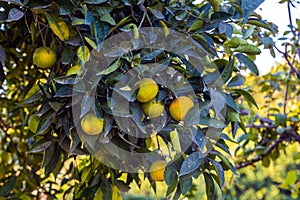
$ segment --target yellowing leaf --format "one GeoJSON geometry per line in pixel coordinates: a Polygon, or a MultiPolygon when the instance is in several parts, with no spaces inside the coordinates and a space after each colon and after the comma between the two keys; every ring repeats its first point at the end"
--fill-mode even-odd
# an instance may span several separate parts
{"type": "Polygon", "coordinates": [[[86,62],[89,60],[90,56],[90,52],[87,46],[82,46],[78,48],[77,55],[81,61],[86,62]]]}
{"type": "Polygon", "coordinates": [[[64,21],[57,16],[51,15],[47,15],[47,19],[50,27],[53,32],[60,40],[64,41],[69,39],[69,29],[65,21],[64,21]]]}
{"type": "Polygon", "coordinates": [[[295,170],[290,170],[287,175],[285,179],[285,183],[288,185],[293,185],[297,180],[297,174],[295,170]]]}
{"type": "Polygon", "coordinates": [[[97,48],[97,46],[95,42],[89,38],[85,36],[85,38],[84,36],[85,40],[89,43],[89,46],[90,44],[92,48],[95,49],[97,48]]]}
{"type": "Polygon", "coordinates": [[[165,36],[168,36],[170,32],[169,33],[169,29],[167,25],[161,20],[160,19],[160,23],[164,30],[165,36]]]}

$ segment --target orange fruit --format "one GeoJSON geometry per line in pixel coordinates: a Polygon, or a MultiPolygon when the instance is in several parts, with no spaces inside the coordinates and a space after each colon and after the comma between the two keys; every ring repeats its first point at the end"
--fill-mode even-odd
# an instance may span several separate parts
{"type": "Polygon", "coordinates": [[[51,48],[47,47],[40,47],[35,50],[33,56],[33,63],[37,66],[43,69],[47,69],[53,66],[56,62],[57,58],[56,54],[51,48]]]}
{"type": "Polygon", "coordinates": [[[139,86],[138,93],[137,91],[136,99],[140,102],[147,102],[151,100],[157,95],[158,91],[158,86],[155,81],[149,78],[145,78],[138,82],[139,86]]]}
{"type": "Polygon", "coordinates": [[[91,113],[86,114],[81,120],[81,127],[83,131],[87,134],[92,135],[97,135],[103,132],[104,122],[104,120],[97,117],[95,114],[90,112],[91,113]]]}
{"type": "Polygon", "coordinates": [[[142,108],[146,116],[150,117],[151,118],[156,118],[158,117],[163,113],[164,109],[164,104],[161,102],[157,102],[157,101],[155,98],[150,101],[142,104],[142,108]]]}
{"type": "Polygon", "coordinates": [[[188,97],[186,96],[181,96],[171,102],[169,109],[170,114],[172,117],[174,119],[179,121],[184,119],[187,113],[194,105],[193,101],[188,97]]]}
{"type": "Polygon", "coordinates": [[[164,175],[165,169],[167,165],[167,162],[164,160],[158,160],[154,162],[153,162],[151,166],[150,167],[150,174],[151,178],[155,181],[164,181],[164,175]]]}

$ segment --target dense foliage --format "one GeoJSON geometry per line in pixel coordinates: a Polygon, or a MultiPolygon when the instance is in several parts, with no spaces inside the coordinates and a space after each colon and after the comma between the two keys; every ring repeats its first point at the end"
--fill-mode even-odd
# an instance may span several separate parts
{"type": "MultiPolygon", "coordinates": [[[[270,49],[271,55],[275,54],[276,47],[271,37],[277,30],[274,24],[265,21],[254,11],[264,0],[215,0],[203,1],[196,5],[193,1],[122,1],[94,0],[76,1],[72,0],[58,1],[9,0],[0,2],[0,81],[1,85],[0,146],[0,196],[24,199],[40,198],[89,199],[116,199],[129,190],[134,181],[139,187],[145,180],[149,180],[152,190],[157,191],[157,184],[147,171],[141,175],[110,167],[101,162],[91,152],[91,148],[86,141],[91,140],[101,147],[110,142],[131,153],[155,152],[169,162],[165,172],[165,182],[168,186],[166,197],[177,199],[181,196],[193,196],[193,181],[199,177],[204,178],[207,199],[216,199],[221,194],[225,184],[225,171],[237,174],[236,170],[261,161],[266,168],[290,143],[299,142],[299,74],[297,61],[290,59],[298,50],[298,37],[299,27],[291,27],[291,32],[295,35],[293,43],[286,42],[287,48],[291,47],[291,51],[281,52],[289,62],[288,66],[264,79],[249,79],[258,84],[257,88],[252,88],[253,82],[245,82],[244,71],[258,76],[259,72],[254,62],[256,55],[260,54],[259,45],[270,49]],[[134,122],[134,130],[143,132],[151,120],[145,117],[140,104],[136,99],[135,83],[145,76],[154,79],[159,83],[158,100],[164,103],[167,111],[172,100],[182,95],[189,95],[197,106],[188,113],[186,119],[178,122],[166,113],[161,127],[154,127],[154,135],[146,138],[136,138],[126,132],[119,122],[134,122]],[[98,136],[86,136],[80,129],[79,120],[92,110],[105,122],[104,131],[98,136]],[[40,69],[34,61],[33,56],[36,49],[43,46],[52,48],[57,53],[57,62],[49,69],[40,69]],[[265,93],[270,100],[263,113],[257,114],[255,98],[250,94],[251,90],[265,93]],[[105,41],[120,34],[129,38],[125,43],[116,39],[117,49],[107,48],[105,41]],[[36,132],[29,129],[28,120],[33,114],[41,118],[36,132]],[[174,141],[174,135],[180,138],[191,138],[191,143],[182,153],[178,147],[186,145],[174,141]],[[234,154],[238,159],[233,163],[231,151],[228,145],[236,140],[238,147],[234,154]],[[66,74],[71,67],[80,64],[79,74],[66,74]],[[180,35],[188,38],[186,43],[173,36],[175,31],[180,35]],[[281,95],[280,90],[285,90],[285,99],[278,99],[273,95],[281,95]],[[152,46],[151,43],[166,44],[168,49],[152,46]],[[175,77],[172,81],[159,77],[169,77],[170,73],[175,77]],[[161,31],[153,31],[147,27],[157,27],[161,31]],[[165,154],[163,147],[166,147],[170,154],[165,154]],[[166,68],[154,68],[157,64],[166,68]],[[171,155],[177,155],[173,161],[171,155]],[[279,109],[277,103],[283,104],[279,109]],[[206,147],[209,151],[202,153],[206,147]]],[[[295,176],[291,171],[291,177],[284,186],[287,190],[298,191],[299,185],[295,180],[295,176]]],[[[145,157],[143,161],[151,162],[154,158],[145,157]]],[[[118,160],[112,152],[111,160],[118,160]]],[[[281,1],[290,5],[292,2],[281,1]]]]}

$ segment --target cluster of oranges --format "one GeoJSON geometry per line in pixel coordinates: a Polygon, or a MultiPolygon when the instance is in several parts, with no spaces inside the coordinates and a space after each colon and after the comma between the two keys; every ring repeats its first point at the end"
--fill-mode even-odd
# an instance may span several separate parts
{"type": "MultiPolygon", "coordinates": [[[[137,83],[139,87],[136,96],[137,101],[141,102],[141,107],[145,115],[150,118],[156,118],[162,115],[165,109],[165,106],[163,102],[158,102],[156,99],[159,89],[157,83],[153,80],[149,78],[145,78],[137,83]]],[[[193,101],[189,97],[185,96],[180,96],[171,102],[169,108],[169,112],[172,118],[178,121],[183,120],[188,112],[194,105],[193,101]]],[[[88,114],[84,116],[81,120],[81,127],[84,132],[90,135],[95,135],[100,134],[103,130],[104,121],[92,113],[88,113],[88,114]]]]}
{"type": "MultiPolygon", "coordinates": [[[[164,110],[165,106],[163,102],[157,102],[156,97],[158,93],[158,87],[157,83],[153,80],[149,78],[145,78],[138,82],[139,86],[139,87],[136,98],[137,100],[138,101],[142,103],[142,108],[144,112],[145,115],[151,118],[155,118],[161,116],[164,110]]],[[[181,96],[176,99],[172,101],[169,107],[169,112],[173,119],[179,121],[184,119],[187,113],[194,105],[193,101],[188,97],[186,96],[181,96]]]]}

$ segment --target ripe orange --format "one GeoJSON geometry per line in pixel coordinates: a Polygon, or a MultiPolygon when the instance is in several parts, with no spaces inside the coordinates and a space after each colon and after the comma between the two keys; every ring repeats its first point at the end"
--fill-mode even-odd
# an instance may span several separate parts
{"type": "Polygon", "coordinates": [[[164,160],[158,160],[154,162],[153,162],[151,166],[150,167],[150,174],[151,178],[155,181],[164,181],[164,172],[167,165],[167,162],[164,160]]]}
{"type": "Polygon", "coordinates": [[[149,78],[145,78],[138,82],[139,86],[138,93],[137,91],[136,99],[140,102],[147,102],[151,100],[157,95],[158,91],[158,86],[155,81],[149,78]]]}
{"type": "Polygon", "coordinates": [[[40,47],[35,50],[33,56],[33,63],[39,67],[43,69],[47,69],[53,66],[56,62],[57,58],[56,54],[51,48],[47,47],[40,47]]]}
{"type": "Polygon", "coordinates": [[[173,118],[174,119],[179,121],[184,119],[187,113],[194,105],[193,101],[188,97],[186,96],[181,96],[171,102],[169,109],[170,114],[173,118]]]}

